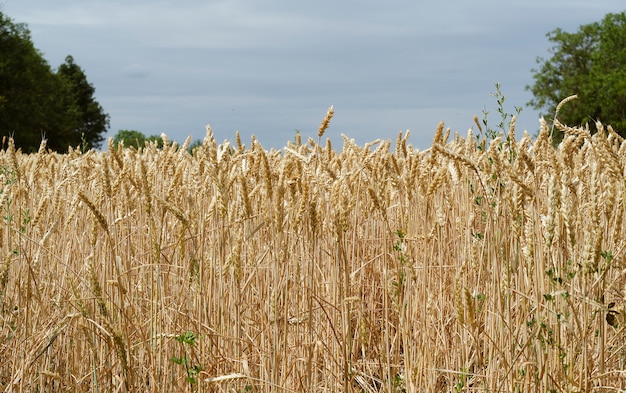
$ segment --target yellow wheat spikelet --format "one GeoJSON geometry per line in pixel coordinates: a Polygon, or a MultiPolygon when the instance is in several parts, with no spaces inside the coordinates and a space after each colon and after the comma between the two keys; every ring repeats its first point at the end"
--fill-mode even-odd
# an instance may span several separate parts
{"type": "Polygon", "coordinates": [[[569,102],[578,98],[578,95],[570,95],[572,96],[567,97],[560,102],[557,106],[555,112],[555,121],[558,116],[558,114],[563,106],[564,105],[569,102]]]}
{"type": "Polygon", "coordinates": [[[240,133],[239,131],[236,131],[236,142],[237,148],[240,153],[244,151],[245,150],[245,146],[242,143],[240,133]]]}
{"type": "Polygon", "coordinates": [[[168,211],[172,213],[185,227],[189,227],[189,221],[185,214],[179,209],[166,200],[161,198],[157,196],[155,196],[156,201],[160,204],[168,211]]]}
{"type": "Polygon", "coordinates": [[[9,156],[9,160],[11,167],[12,170],[17,181],[19,182],[21,178],[21,173],[17,158],[17,155],[13,138],[9,138],[8,150],[9,156]]]}
{"type": "Polygon", "coordinates": [[[327,113],[320,126],[318,130],[318,138],[321,138],[329,126],[331,120],[334,114],[334,109],[332,105],[331,105],[327,112],[327,113]]]}
{"type": "Polygon", "coordinates": [[[89,198],[81,191],[78,192],[78,198],[85,203],[90,210],[94,215],[97,221],[102,228],[105,232],[109,233],[109,227],[105,217],[89,198]]]}
{"type": "Polygon", "coordinates": [[[483,132],[482,127],[480,123],[477,115],[474,115],[473,118],[473,120],[477,127],[480,133],[482,133],[483,132]]]}

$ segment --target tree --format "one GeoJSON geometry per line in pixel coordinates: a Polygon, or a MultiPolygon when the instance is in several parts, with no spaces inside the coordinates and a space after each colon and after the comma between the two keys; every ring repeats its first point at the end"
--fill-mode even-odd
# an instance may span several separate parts
{"type": "Polygon", "coordinates": [[[74,62],[70,55],[55,74],[41,54],[33,45],[29,31],[25,24],[15,23],[0,11],[0,137],[13,137],[16,145],[26,152],[37,150],[43,137],[47,139],[49,148],[59,151],[67,150],[68,146],[76,147],[85,145],[90,148],[98,146],[102,139],[101,135],[108,128],[108,117],[93,98],[94,88],[88,83],[83,71],[74,62]]]}
{"type": "MultiPolygon", "coordinates": [[[[539,110],[548,119],[554,115],[556,107],[560,101],[569,96],[576,94],[580,97],[564,105],[557,116],[560,122],[572,126],[589,123],[591,131],[595,131],[595,122],[600,121],[604,124],[610,124],[621,136],[626,136],[626,13],[607,14],[602,21],[581,26],[576,33],[568,33],[559,28],[547,34],[548,40],[555,44],[549,51],[552,55],[551,59],[537,58],[539,69],[533,69],[534,85],[525,87],[532,92],[535,98],[527,104],[539,110]]],[[[563,136],[557,133],[554,140],[561,140],[563,136]]]]}
{"type": "Polygon", "coordinates": [[[17,146],[25,146],[37,148],[51,119],[47,115],[51,112],[56,113],[59,108],[56,101],[50,93],[59,87],[58,81],[47,63],[33,45],[30,38],[30,33],[24,24],[15,24],[0,12],[0,133],[4,136],[12,136],[17,146]]]}
{"type": "Polygon", "coordinates": [[[106,132],[109,124],[109,118],[101,106],[94,98],[95,89],[87,80],[86,76],[81,68],[75,64],[72,56],[67,56],[64,63],[58,69],[56,73],[63,85],[64,111],[67,120],[63,128],[59,130],[62,134],[60,139],[66,144],[73,146],[85,142],[88,148],[98,147],[103,140],[102,133],[106,132]]]}
{"type": "Polygon", "coordinates": [[[121,141],[124,147],[133,147],[137,149],[141,147],[144,147],[147,142],[156,142],[159,148],[163,146],[163,139],[159,136],[153,135],[146,137],[142,132],[134,130],[119,130],[113,139],[114,146],[117,147],[121,141]]]}

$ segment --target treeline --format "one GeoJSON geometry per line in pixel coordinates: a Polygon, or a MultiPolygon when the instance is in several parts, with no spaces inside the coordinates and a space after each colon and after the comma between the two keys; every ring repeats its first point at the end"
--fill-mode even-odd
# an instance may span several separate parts
{"type": "Polygon", "coordinates": [[[56,70],[52,69],[39,50],[34,47],[29,30],[25,24],[15,22],[0,11],[0,139],[5,140],[9,137],[13,138],[16,146],[27,152],[37,151],[42,139],[47,139],[47,147],[52,150],[63,152],[70,147],[80,147],[84,149],[96,148],[100,145],[109,126],[109,117],[94,97],[95,89],[88,81],[83,69],[74,62],[73,56],[68,55],[63,63],[56,70]]]}

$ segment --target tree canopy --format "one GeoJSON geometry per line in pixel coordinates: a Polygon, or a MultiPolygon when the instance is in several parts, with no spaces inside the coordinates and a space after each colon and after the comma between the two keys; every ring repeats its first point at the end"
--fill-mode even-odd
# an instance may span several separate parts
{"type": "Polygon", "coordinates": [[[145,146],[146,142],[156,142],[158,147],[163,147],[163,140],[161,136],[153,135],[146,137],[142,132],[135,130],[119,130],[117,134],[114,136],[113,141],[115,147],[122,143],[124,147],[133,147],[137,149],[145,146]]]}
{"type": "Polygon", "coordinates": [[[52,150],[63,151],[70,147],[80,146],[90,148],[98,147],[102,141],[109,124],[109,118],[94,98],[95,89],[88,81],[84,72],[69,55],[55,73],[34,45],[26,24],[16,23],[0,12],[0,137],[13,137],[16,145],[27,152],[37,150],[42,139],[47,139],[47,146],[52,150]]]}
{"type": "MultiPolygon", "coordinates": [[[[564,105],[558,115],[559,121],[570,126],[589,124],[591,130],[595,131],[595,122],[600,121],[604,124],[611,125],[621,136],[626,136],[626,13],[607,14],[602,21],[580,26],[577,32],[573,33],[566,32],[559,28],[547,34],[548,39],[554,44],[549,51],[551,55],[550,59],[537,58],[539,69],[533,69],[534,84],[526,88],[533,93],[534,97],[528,104],[538,110],[549,120],[554,115],[556,107],[561,100],[577,93],[579,98],[564,105]]],[[[559,140],[563,135],[555,135],[559,140]]]]}

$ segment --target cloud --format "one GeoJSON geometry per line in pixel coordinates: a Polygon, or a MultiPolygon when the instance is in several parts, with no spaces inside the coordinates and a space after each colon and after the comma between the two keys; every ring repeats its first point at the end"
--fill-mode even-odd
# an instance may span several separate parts
{"type": "MultiPolygon", "coordinates": [[[[614,0],[579,1],[575,0],[530,0],[508,4],[498,0],[419,2],[407,0],[359,0],[300,2],[289,0],[149,0],[95,0],[91,1],[67,0],[6,0],[5,13],[32,29],[35,46],[41,49],[51,64],[60,64],[68,53],[73,55],[97,90],[97,97],[111,117],[111,134],[120,129],[137,129],[147,134],[165,132],[173,139],[183,140],[191,132],[202,138],[205,124],[210,123],[219,139],[232,136],[239,129],[244,139],[253,133],[268,146],[281,147],[297,130],[315,132],[329,105],[335,104],[336,114],[326,135],[337,139],[342,131],[357,139],[394,138],[399,130],[411,129],[413,143],[427,148],[439,120],[463,134],[473,125],[472,116],[486,110],[497,116],[494,99],[488,95],[500,81],[509,111],[531,99],[524,86],[533,82],[531,72],[537,56],[545,56],[549,45],[544,34],[559,26],[571,32],[581,24],[597,21],[614,7],[614,0]]],[[[537,113],[526,108],[518,121],[519,128],[533,132],[537,127],[537,113]]]]}
{"type": "Polygon", "coordinates": [[[135,63],[132,63],[125,67],[124,66],[123,75],[130,78],[144,78],[148,77],[149,73],[145,67],[143,65],[135,63]]]}

